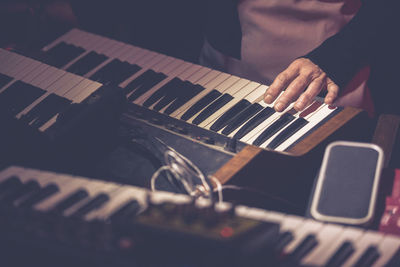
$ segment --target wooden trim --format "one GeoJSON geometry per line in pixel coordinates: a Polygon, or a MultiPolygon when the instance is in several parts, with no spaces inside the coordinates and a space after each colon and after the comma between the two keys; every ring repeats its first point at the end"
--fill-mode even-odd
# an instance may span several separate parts
{"type": "Polygon", "coordinates": [[[278,158],[284,161],[289,161],[288,157],[303,158],[303,156],[319,145],[328,137],[334,133],[343,126],[362,112],[360,109],[359,109],[349,107],[344,109],[334,116],[287,152],[281,152],[268,150],[250,145],[246,146],[243,150],[238,153],[215,173],[213,176],[220,181],[221,184],[225,184],[234,177],[251,162],[255,163],[255,158],[261,154],[270,157],[278,158]]]}
{"type": "Polygon", "coordinates": [[[213,176],[219,180],[221,184],[225,184],[228,181],[238,172],[242,169],[254,158],[260,153],[264,150],[260,148],[255,146],[248,145],[238,153],[230,160],[216,172],[213,176]]]}
{"type": "Polygon", "coordinates": [[[363,111],[356,108],[348,107],[340,112],[305,138],[289,150],[288,153],[297,156],[303,155],[307,153],[340,128],[349,121],[355,117],[363,111]]]}

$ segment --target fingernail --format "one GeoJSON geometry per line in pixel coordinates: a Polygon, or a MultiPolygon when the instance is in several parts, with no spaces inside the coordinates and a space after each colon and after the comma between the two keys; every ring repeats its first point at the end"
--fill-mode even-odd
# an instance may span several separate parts
{"type": "Polygon", "coordinates": [[[303,110],[305,105],[303,104],[305,103],[301,102],[299,103],[295,103],[294,108],[298,111],[299,111],[303,110]]]}
{"type": "Polygon", "coordinates": [[[279,102],[275,105],[275,110],[280,111],[281,111],[285,108],[284,107],[283,103],[279,102]]]}
{"type": "Polygon", "coordinates": [[[271,104],[273,100],[273,99],[272,95],[267,94],[264,99],[264,100],[267,104],[271,104]]]}

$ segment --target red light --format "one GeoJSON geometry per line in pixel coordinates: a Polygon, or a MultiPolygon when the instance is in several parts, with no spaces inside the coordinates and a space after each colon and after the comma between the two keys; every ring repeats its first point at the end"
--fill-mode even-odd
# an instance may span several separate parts
{"type": "Polygon", "coordinates": [[[223,227],[225,228],[221,229],[220,234],[223,238],[228,238],[232,236],[234,232],[234,230],[230,227],[223,227]]]}

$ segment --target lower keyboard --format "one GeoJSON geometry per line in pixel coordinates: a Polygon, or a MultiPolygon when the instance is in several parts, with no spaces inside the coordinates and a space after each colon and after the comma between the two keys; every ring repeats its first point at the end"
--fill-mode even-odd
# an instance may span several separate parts
{"type": "Polygon", "coordinates": [[[243,206],[233,206],[227,203],[214,204],[206,200],[193,201],[188,196],[162,192],[151,193],[145,189],[73,176],[17,167],[11,167],[0,172],[0,244],[3,254],[2,261],[13,266],[39,265],[46,266],[154,266],[400,266],[400,238],[371,231],[365,231],[357,228],[321,223],[310,219],[243,206]]]}

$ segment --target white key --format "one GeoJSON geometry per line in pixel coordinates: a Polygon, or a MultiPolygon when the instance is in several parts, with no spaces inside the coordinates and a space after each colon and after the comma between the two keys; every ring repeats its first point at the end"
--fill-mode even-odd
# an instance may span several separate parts
{"type": "Polygon", "coordinates": [[[47,92],[42,95],[33,102],[18,114],[17,115],[16,117],[19,118],[24,114],[28,113],[30,110],[38,104],[49,95],[51,92],[57,88],[48,88],[50,85],[54,83],[59,79],[66,73],[58,69],[51,67],[47,69],[47,70],[36,77],[29,83],[31,84],[42,89],[45,89],[47,92]]]}
{"type": "Polygon", "coordinates": [[[2,182],[7,179],[11,177],[12,176],[20,176],[18,175],[22,173],[26,170],[24,168],[15,166],[11,166],[4,170],[0,173],[0,182],[2,182]]]}
{"type": "Polygon", "coordinates": [[[2,48],[0,48],[0,66],[1,68],[4,64],[5,66],[4,62],[6,59],[9,53],[10,52],[2,48]]]}
{"type": "MultiPolygon", "coordinates": [[[[252,144],[258,136],[260,134],[283,114],[288,111],[293,107],[293,104],[291,104],[282,112],[275,112],[251,131],[239,140],[248,144],[252,144]]],[[[260,101],[259,104],[265,107],[267,106],[271,106],[273,105],[268,105],[266,104],[262,101],[260,101]]]]}
{"type": "MultiPolygon", "coordinates": [[[[227,93],[232,95],[248,84],[249,84],[250,81],[233,76],[230,76],[230,77],[215,88],[218,91],[222,94],[227,93]]],[[[205,109],[207,108],[207,106],[202,110],[200,111],[187,121],[191,124],[195,118],[205,109]]]]}
{"type": "Polygon", "coordinates": [[[108,55],[115,53],[117,50],[117,53],[120,46],[120,44],[116,42],[114,42],[110,40],[107,44],[96,51],[99,54],[106,55],[107,57],[104,61],[97,65],[86,73],[85,75],[84,73],[84,77],[88,78],[94,74],[96,72],[102,68],[111,61],[114,60],[105,54],[109,54],[108,55]]]}
{"type": "Polygon", "coordinates": [[[365,251],[369,246],[378,246],[380,242],[381,242],[383,238],[383,234],[375,232],[366,232],[359,240],[358,242],[354,243],[355,250],[356,250],[351,256],[343,265],[343,267],[348,267],[352,266],[358,261],[360,257],[365,251]]]}
{"type": "Polygon", "coordinates": [[[95,184],[91,184],[89,187],[85,187],[85,189],[88,193],[89,196],[83,200],[78,203],[77,203],[63,212],[63,215],[67,217],[70,216],[80,208],[90,201],[99,194],[104,193],[106,194],[118,189],[118,187],[116,184],[106,183],[96,182],[95,184]]]}
{"type": "Polygon", "coordinates": [[[174,61],[164,69],[163,68],[163,73],[164,73],[169,76],[168,77],[157,84],[149,90],[144,94],[134,101],[135,104],[141,105],[155,92],[175,77],[177,76],[193,65],[192,63],[188,63],[181,60],[176,60],[178,61],[174,61]]]}
{"type": "MultiPolygon", "coordinates": [[[[62,69],[66,70],[67,69],[92,51],[95,51],[103,46],[108,44],[108,42],[104,39],[97,36],[96,36],[92,38],[87,38],[81,42],[79,46],[80,46],[85,49],[85,51],[69,62],[62,67],[62,69]]],[[[76,45],[76,42],[72,42],[71,44],[76,45]]]]}
{"type": "Polygon", "coordinates": [[[300,244],[307,235],[312,234],[317,234],[320,229],[322,228],[323,224],[319,222],[311,220],[307,220],[307,221],[294,231],[292,233],[294,238],[283,250],[284,253],[288,255],[289,254],[300,244]]]}
{"type": "Polygon", "coordinates": [[[373,264],[373,267],[378,267],[383,266],[389,262],[389,261],[394,255],[400,247],[400,239],[398,236],[386,235],[383,240],[379,245],[378,250],[381,255],[377,261],[373,264]]]}
{"type": "Polygon", "coordinates": [[[128,44],[124,44],[122,48],[121,47],[120,52],[117,58],[122,61],[127,61],[127,59],[131,56],[134,51],[139,51],[135,49],[134,48],[133,46],[128,44]]]}
{"type": "MultiPolygon", "coordinates": [[[[97,82],[92,82],[88,81],[90,82],[84,89],[83,87],[81,91],[76,91],[70,92],[65,96],[67,97],[68,95],[68,98],[73,100],[73,103],[80,103],[85,99],[99,88],[103,85],[102,84],[97,82]],[[75,95],[72,93],[76,93],[75,95]]],[[[85,80],[80,83],[87,83],[88,80],[85,80]]]]}
{"type": "Polygon", "coordinates": [[[312,266],[322,266],[327,263],[330,259],[338,250],[344,242],[348,242],[355,243],[364,233],[363,231],[357,228],[351,227],[347,227],[331,241],[322,248],[318,248],[318,252],[315,250],[304,258],[302,262],[304,264],[308,264],[312,266]]]}
{"type": "Polygon", "coordinates": [[[139,60],[152,52],[146,49],[140,48],[136,48],[131,51],[129,56],[127,57],[126,61],[132,64],[136,64],[138,60],[139,60]]]}
{"type": "Polygon", "coordinates": [[[332,245],[340,234],[344,231],[344,227],[332,224],[328,224],[323,226],[323,228],[317,233],[316,238],[318,242],[317,246],[307,255],[301,260],[303,264],[311,263],[311,262],[317,266],[322,266],[325,262],[325,257],[322,262],[322,256],[332,245]]]}
{"type": "Polygon", "coordinates": [[[86,215],[85,218],[87,221],[96,220],[94,219],[101,220],[106,220],[111,215],[125,204],[132,200],[145,199],[145,192],[142,190],[138,190],[135,188],[130,188],[121,187],[120,189],[112,194],[110,201],[109,201],[99,209],[91,212],[86,215]]]}
{"type": "Polygon", "coordinates": [[[26,75],[34,69],[36,69],[41,63],[31,60],[25,60],[13,68],[10,68],[8,74],[8,76],[12,77],[17,80],[20,79],[26,75]]]}
{"type": "MultiPolygon", "coordinates": [[[[262,96],[263,96],[264,93],[267,87],[268,86],[262,85],[261,85],[255,89],[255,90],[245,97],[243,98],[252,104],[262,96]]],[[[224,129],[225,127],[224,127],[218,132],[221,133],[224,129]]],[[[245,122],[241,125],[243,125],[247,122],[245,122]]],[[[240,128],[239,126],[238,128],[240,128]]],[[[235,132],[236,134],[236,131],[235,132]]]]}
{"type": "Polygon", "coordinates": [[[167,56],[161,55],[153,58],[149,61],[142,65],[140,70],[127,79],[118,85],[123,88],[124,88],[132,81],[141,75],[149,69],[153,69],[154,71],[157,67],[160,68],[164,67],[175,59],[172,58],[167,56]]]}
{"type": "Polygon", "coordinates": [[[107,59],[99,65],[97,66],[86,74],[84,76],[89,78],[90,77],[99,70],[103,68],[104,66],[108,64],[112,61],[117,58],[119,58],[119,56],[124,54],[129,48],[130,47],[121,43],[114,46],[114,49],[107,50],[107,53],[106,53],[109,58],[107,59]]]}
{"type": "Polygon", "coordinates": [[[49,66],[45,64],[39,63],[39,65],[33,64],[31,64],[32,68],[29,68],[30,71],[24,72],[26,73],[21,73],[21,77],[18,78],[7,84],[7,85],[0,89],[0,93],[7,89],[9,87],[17,81],[20,80],[26,83],[30,84],[31,81],[39,75],[44,72],[49,68],[49,66]]]}
{"type": "Polygon", "coordinates": [[[233,92],[232,87],[225,93],[227,93],[233,96],[233,99],[231,100],[226,104],[215,112],[205,120],[201,123],[198,126],[207,129],[209,129],[216,120],[232,107],[252,92],[258,87],[260,86],[260,84],[256,82],[250,82],[239,90],[235,92],[233,92]]]}
{"type": "Polygon", "coordinates": [[[210,68],[203,67],[199,66],[199,69],[189,77],[188,76],[187,81],[191,82],[191,83],[195,84],[202,78],[208,74],[211,70],[210,68]]]}
{"type": "Polygon", "coordinates": [[[65,75],[64,75],[49,87],[48,90],[60,96],[62,96],[65,94],[85,78],[81,77],[74,74],[69,73],[65,73],[65,75]]]}
{"type": "Polygon", "coordinates": [[[42,89],[46,89],[48,87],[66,73],[66,72],[50,66],[50,67],[45,69],[47,70],[41,73],[31,80],[28,82],[31,84],[42,89]]]}
{"type": "Polygon", "coordinates": [[[40,63],[39,65],[30,72],[25,75],[19,79],[22,80],[24,82],[29,83],[33,80],[39,75],[42,73],[46,73],[46,71],[51,67],[48,65],[40,63]]]}
{"type": "MultiPolygon", "coordinates": [[[[176,77],[184,81],[189,77],[197,72],[201,67],[201,66],[193,64],[184,71],[178,75],[176,77]]],[[[161,99],[157,101],[152,105],[148,108],[152,109],[162,98],[161,99]]]]}
{"type": "MultiPolygon", "coordinates": [[[[66,94],[73,100],[73,103],[80,103],[85,99],[91,94],[97,90],[98,88],[102,86],[103,85],[97,82],[92,82],[84,88],[83,87],[76,87],[80,90],[76,90],[70,91],[66,94]],[[76,93],[75,95],[73,94],[76,93]]],[[[43,132],[47,130],[49,128],[56,122],[58,115],[58,114],[54,116],[47,122],[40,127],[39,130],[43,132]]],[[[87,84],[87,80],[83,80],[80,84],[87,84]]]]}
{"type": "MultiPolygon", "coordinates": [[[[300,117],[300,114],[302,114],[302,112],[298,112],[294,110],[289,111],[294,118],[294,119],[286,125],[284,126],[278,131],[269,138],[262,143],[259,147],[266,148],[276,137],[293,123],[294,123],[296,119],[300,117]]],[[[313,112],[307,116],[304,116],[304,120],[305,118],[308,122],[309,120],[309,118],[316,113],[322,108],[322,105],[318,107],[316,111],[313,112]]],[[[319,103],[313,103],[308,106],[307,107],[307,108],[313,105],[314,104],[321,104],[319,103]]],[[[294,140],[293,142],[295,142],[294,140]]]]}
{"type": "Polygon", "coordinates": [[[306,134],[315,126],[327,117],[333,112],[336,110],[330,109],[328,105],[324,105],[321,109],[308,119],[309,123],[302,128],[284,142],[279,146],[275,149],[278,151],[284,151],[288,148],[295,142],[300,139],[300,138],[306,134]]]}
{"type": "Polygon", "coordinates": [[[53,208],[61,201],[76,191],[80,189],[84,189],[84,186],[88,184],[88,181],[79,179],[70,178],[67,184],[66,182],[61,188],[60,186],[60,192],[57,194],[55,194],[41,202],[38,203],[33,207],[35,210],[44,212],[49,211],[53,208]]]}
{"type": "MultiPolygon", "coordinates": [[[[187,79],[187,81],[188,81],[195,85],[199,85],[203,87],[204,88],[200,93],[196,95],[192,98],[187,101],[186,103],[197,96],[202,92],[207,90],[206,86],[205,85],[211,80],[215,79],[220,73],[221,72],[216,71],[212,71],[211,69],[203,67],[201,67],[201,68],[187,79]]],[[[162,113],[167,109],[169,105],[168,104],[167,106],[159,111],[162,113]]],[[[175,112],[172,113],[176,113],[176,110],[175,112]]],[[[182,104],[181,109],[183,105],[182,104]]],[[[171,116],[171,115],[172,114],[168,115],[171,116]]]]}
{"type": "Polygon", "coordinates": [[[70,31],[59,37],[51,43],[43,47],[42,50],[43,51],[45,52],[49,50],[58,44],[62,42],[67,39],[72,38],[73,38],[74,35],[78,35],[80,31],[81,30],[75,29],[71,29],[70,31]]]}
{"type": "Polygon", "coordinates": [[[81,31],[80,32],[73,36],[73,38],[69,38],[64,40],[64,42],[70,44],[84,48],[86,50],[90,50],[95,45],[102,42],[106,41],[106,38],[87,32],[81,31]]]}
{"type": "Polygon", "coordinates": [[[11,53],[7,55],[6,54],[0,65],[0,72],[6,75],[13,77],[11,74],[14,69],[20,67],[20,66],[24,66],[23,62],[28,60],[27,58],[21,57],[16,54],[13,54],[11,53]]]}
{"type": "Polygon", "coordinates": [[[31,60],[31,62],[25,65],[18,69],[18,73],[13,74],[13,76],[12,77],[19,80],[27,80],[27,77],[31,76],[31,81],[35,76],[40,74],[41,73],[37,71],[41,69],[39,68],[42,66],[44,66],[43,70],[48,68],[48,65],[35,61],[31,60]]]}
{"type": "Polygon", "coordinates": [[[221,73],[213,70],[200,80],[199,80],[198,84],[199,84],[205,87],[205,89],[193,98],[191,99],[181,107],[175,111],[170,115],[171,117],[180,118],[189,108],[206,95],[211,91],[228,79],[230,75],[225,73],[221,73]]]}

